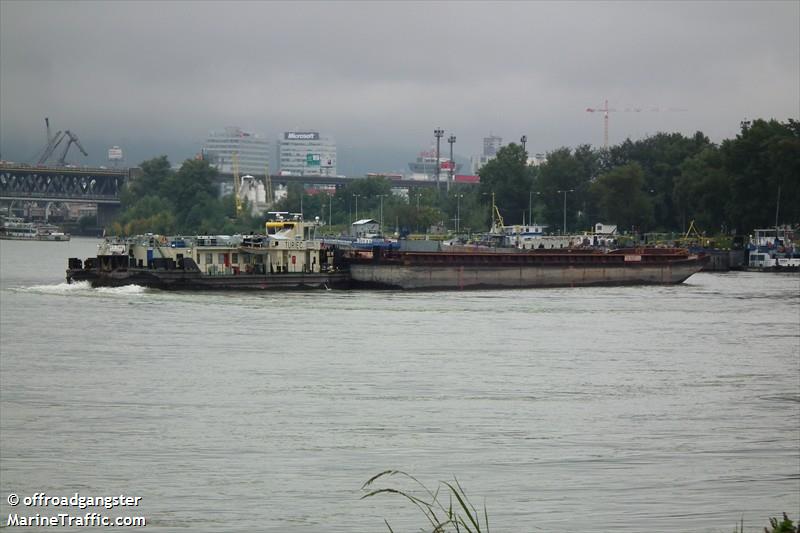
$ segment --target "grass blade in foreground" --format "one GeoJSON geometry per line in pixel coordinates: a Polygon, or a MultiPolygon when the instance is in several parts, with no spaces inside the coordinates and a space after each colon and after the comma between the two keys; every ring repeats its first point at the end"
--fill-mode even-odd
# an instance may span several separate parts
{"type": "MultiPolygon", "coordinates": [[[[413,503],[421,512],[430,524],[431,533],[463,532],[468,533],[489,533],[488,514],[485,504],[483,510],[483,521],[477,510],[468,499],[464,490],[456,478],[454,484],[440,481],[435,491],[431,490],[416,478],[404,472],[396,470],[387,470],[373,476],[362,485],[362,490],[369,491],[360,498],[369,498],[381,494],[392,494],[401,496],[413,503]],[[372,486],[379,480],[397,475],[413,482],[417,486],[407,490],[392,487],[376,488],[372,486]],[[449,502],[446,507],[440,499],[442,494],[447,494],[449,502]],[[458,503],[455,508],[452,504],[453,496],[458,503]],[[445,519],[440,519],[437,513],[443,515],[445,519]]],[[[390,533],[394,532],[387,519],[383,519],[390,533]]]]}

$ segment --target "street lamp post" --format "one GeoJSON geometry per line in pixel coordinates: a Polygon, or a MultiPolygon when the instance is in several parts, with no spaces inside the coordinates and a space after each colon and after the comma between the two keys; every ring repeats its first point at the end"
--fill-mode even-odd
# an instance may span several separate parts
{"type": "Polygon", "coordinates": [[[566,235],[566,197],[567,193],[572,192],[574,192],[574,189],[571,189],[567,190],[559,190],[556,192],[564,194],[563,213],[563,219],[562,234],[566,235]]]}
{"type": "Polygon", "coordinates": [[[524,153],[526,149],[527,137],[526,135],[523,135],[520,140],[523,151],[524,153]]]}
{"type": "Polygon", "coordinates": [[[447,191],[449,192],[452,181],[453,183],[454,173],[454,168],[455,170],[453,155],[453,145],[456,141],[456,136],[452,135],[448,138],[448,142],[450,145],[450,160],[449,177],[447,187],[447,191]]]}
{"type": "MultiPolygon", "coordinates": [[[[532,225],[533,220],[532,215],[532,196],[534,193],[534,191],[529,191],[529,209],[528,226],[532,225]]],[[[538,192],[534,194],[541,195],[538,192]]]]}
{"type": "Polygon", "coordinates": [[[421,192],[417,192],[416,194],[417,200],[416,211],[416,215],[415,220],[416,224],[417,232],[419,232],[419,218],[420,202],[420,198],[422,194],[421,192]]]}
{"type": "Polygon", "coordinates": [[[352,195],[355,197],[355,220],[358,221],[358,197],[361,195],[353,193],[355,194],[352,195]]]}
{"type": "Polygon", "coordinates": [[[329,228],[331,226],[332,218],[332,201],[333,195],[330,195],[329,193],[329,211],[328,224],[329,228]]]}
{"type": "Polygon", "coordinates": [[[441,128],[437,128],[433,131],[436,138],[436,150],[435,173],[435,177],[437,185],[437,190],[441,191],[440,182],[440,142],[442,135],[443,137],[444,132],[441,128]]]}
{"type": "Polygon", "coordinates": [[[383,201],[384,197],[389,196],[385,194],[382,194],[377,196],[381,197],[380,198],[380,232],[382,236],[383,234],[383,221],[384,223],[383,214],[383,201]]]}
{"type": "Polygon", "coordinates": [[[456,227],[456,233],[458,234],[460,231],[460,199],[465,195],[461,194],[456,194],[457,200],[457,206],[456,227]]]}
{"type": "Polygon", "coordinates": [[[494,192],[490,192],[492,193],[481,193],[482,198],[483,197],[490,197],[491,195],[492,200],[490,206],[490,214],[489,221],[490,233],[494,222],[494,192]]]}

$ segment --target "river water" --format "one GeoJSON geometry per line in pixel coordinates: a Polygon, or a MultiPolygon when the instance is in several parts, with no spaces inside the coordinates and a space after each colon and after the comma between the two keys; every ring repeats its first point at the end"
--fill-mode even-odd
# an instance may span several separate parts
{"type": "MultiPolygon", "coordinates": [[[[0,242],[0,527],[11,512],[52,514],[56,510],[8,505],[7,495],[129,495],[142,497],[139,507],[115,510],[117,514],[146,516],[148,531],[385,532],[384,517],[398,531],[415,531],[427,524],[419,512],[399,497],[381,496],[360,501],[362,482],[384,469],[401,469],[432,487],[456,477],[478,508],[487,508],[491,531],[729,532],[743,519],[746,531],[762,531],[770,516],[800,510],[800,276],[750,273],[697,274],[680,286],[424,293],[324,291],[299,293],[167,293],[135,287],[100,289],[63,283],[67,257],[93,255],[97,241],[77,238],[68,243],[0,242]]],[[[398,477],[382,487],[408,488],[398,477]]]]}

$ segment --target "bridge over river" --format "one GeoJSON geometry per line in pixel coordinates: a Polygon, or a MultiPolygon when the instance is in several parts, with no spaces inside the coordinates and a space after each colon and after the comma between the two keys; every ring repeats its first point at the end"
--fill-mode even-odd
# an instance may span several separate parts
{"type": "Polygon", "coordinates": [[[0,201],[9,202],[24,201],[96,204],[98,209],[98,223],[103,224],[111,219],[119,208],[121,191],[134,170],[124,169],[81,168],[12,165],[0,165],[0,201]]]}
{"type": "MultiPolygon", "coordinates": [[[[98,221],[101,225],[111,220],[120,207],[120,194],[128,180],[133,179],[141,172],[139,168],[123,169],[29,166],[15,164],[11,165],[0,165],[0,201],[6,202],[27,201],[43,202],[84,203],[96,204],[98,208],[98,221]]],[[[299,183],[307,185],[332,185],[338,188],[344,186],[358,178],[352,178],[332,176],[300,176],[270,175],[272,186],[299,183]]],[[[429,188],[438,186],[436,181],[391,179],[392,186],[398,188],[429,188]]],[[[218,179],[221,182],[234,180],[231,174],[221,174],[218,179]]],[[[446,187],[444,176],[439,186],[446,187]]]]}

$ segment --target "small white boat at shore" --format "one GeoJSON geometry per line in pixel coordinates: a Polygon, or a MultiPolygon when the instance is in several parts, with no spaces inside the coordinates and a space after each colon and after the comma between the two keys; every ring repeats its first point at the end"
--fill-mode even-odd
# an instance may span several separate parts
{"type": "Polygon", "coordinates": [[[70,235],[63,232],[56,226],[47,224],[39,224],[31,222],[26,222],[19,218],[15,217],[3,218],[0,227],[0,239],[9,240],[51,241],[65,242],[70,240],[70,235]]]}

